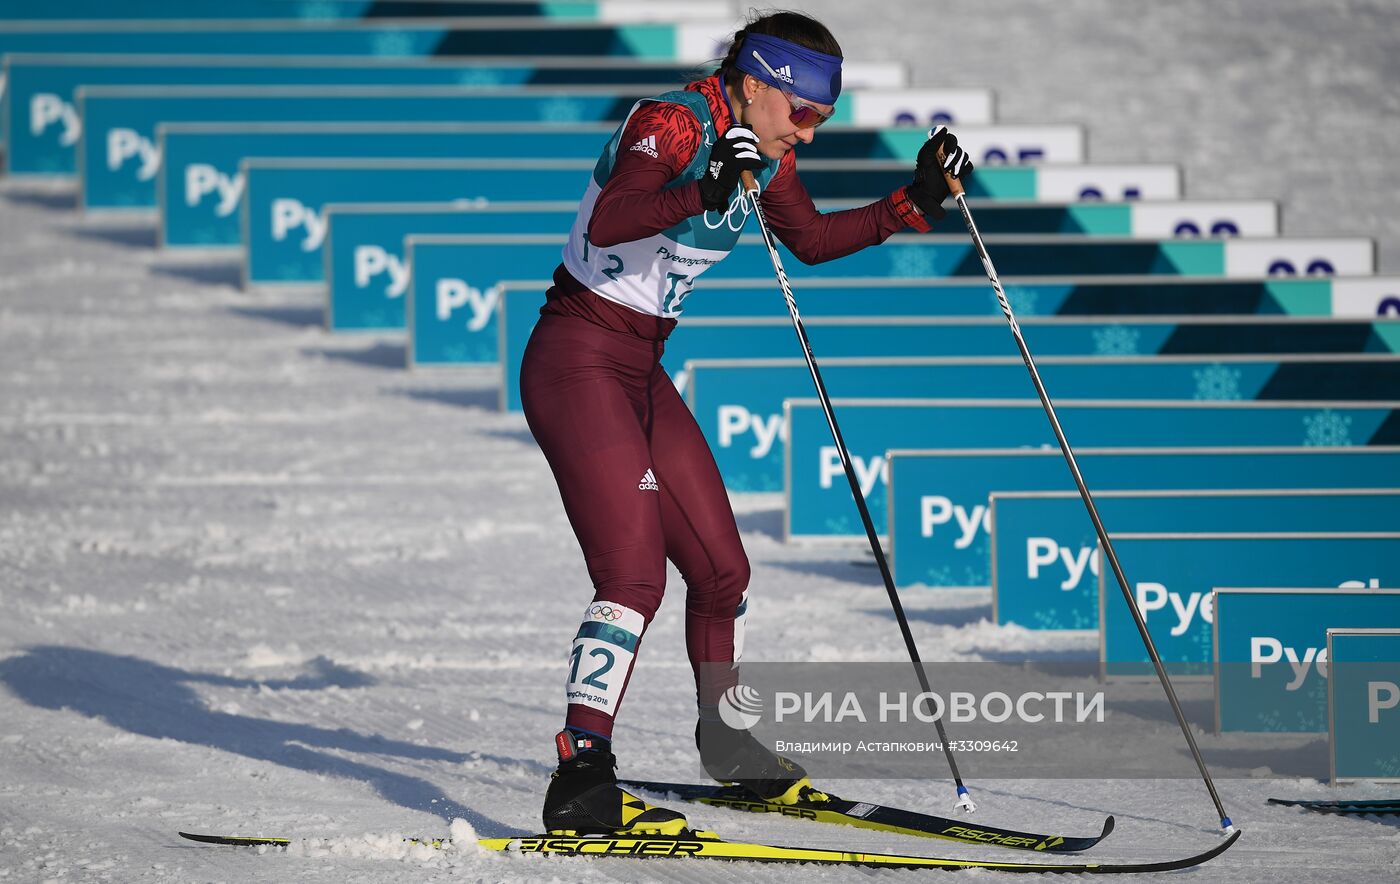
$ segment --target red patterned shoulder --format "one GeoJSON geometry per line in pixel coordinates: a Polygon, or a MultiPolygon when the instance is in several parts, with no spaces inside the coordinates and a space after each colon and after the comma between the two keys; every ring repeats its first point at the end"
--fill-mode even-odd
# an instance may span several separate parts
{"type": "Polygon", "coordinates": [[[644,153],[668,164],[677,172],[690,163],[701,146],[703,132],[701,124],[690,110],[680,105],[667,102],[649,102],[638,109],[628,121],[618,146],[619,154],[634,151],[644,153]]]}

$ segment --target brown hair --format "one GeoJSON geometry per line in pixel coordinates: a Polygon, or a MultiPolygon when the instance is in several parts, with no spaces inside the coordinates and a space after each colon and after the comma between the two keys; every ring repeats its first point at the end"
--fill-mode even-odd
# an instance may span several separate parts
{"type": "Polygon", "coordinates": [[[734,66],[746,35],[752,33],[776,37],[828,55],[842,56],[841,47],[829,30],[817,20],[802,13],[791,11],[774,11],[760,17],[754,9],[746,26],[735,33],[727,54],[715,72],[722,76],[724,85],[740,90],[745,74],[734,66]]]}

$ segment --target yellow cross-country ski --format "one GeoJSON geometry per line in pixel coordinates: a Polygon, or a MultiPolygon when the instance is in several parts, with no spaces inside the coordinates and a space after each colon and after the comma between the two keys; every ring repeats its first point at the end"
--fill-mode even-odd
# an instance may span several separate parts
{"type": "Polygon", "coordinates": [[[821,798],[786,804],[762,800],[740,787],[711,784],[684,784],[625,779],[623,785],[664,795],[673,795],[685,801],[753,813],[770,813],[794,819],[836,824],[967,843],[1046,853],[1076,853],[1092,848],[1114,831],[1114,817],[1105,818],[1100,834],[1093,836],[1073,836],[1024,832],[865,802],[850,801],[827,793],[819,793],[821,798]]]}
{"type": "MultiPolygon", "coordinates": [[[[1241,836],[1238,830],[1209,850],[1179,859],[1146,863],[1091,863],[1011,862],[833,850],[820,848],[788,847],[721,839],[712,832],[685,831],[681,836],[587,836],[551,834],[481,839],[478,846],[489,850],[527,854],[546,854],[587,857],[696,859],[887,868],[948,870],[983,869],[1011,872],[1105,874],[1163,872],[1187,868],[1209,861],[1226,851],[1241,836]]],[[[180,832],[181,837],[204,843],[231,846],[289,846],[291,838],[203,835],[180,832]]],[[[408,839],[437,847],[450,843],[445,839],[408,839]]]]}

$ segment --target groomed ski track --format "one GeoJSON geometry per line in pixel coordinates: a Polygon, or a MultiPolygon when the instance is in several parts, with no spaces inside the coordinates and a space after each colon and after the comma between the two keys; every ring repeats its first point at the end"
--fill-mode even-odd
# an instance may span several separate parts
{"type": "MultiPolygon", "coordinates": [[[[918,872],[488,856],[402,845],[401,836],[447,834],[447,818],[464,817],[483,837],[533,832],[560,710],[561,661],[587,596],[587,579],[546,468],[519,418],[496,415],[493,374],[405,374],[400,345],[383,339],[332,339],[321,331],[316,297],[238,293],[235,269],[157,256],[150,225],[76,219],[71,189],[0,182],[0,872],[0,881],[242,882],[629,881],[783,881],[908,880],[918,872]],[[179,828],[248,834],[290,832],[328,839],[263,855],[180,845],[179,828]]],[[[995,86],[1006,121],[1086,123],[1095,161],[1181,161],[1189,197],[1279,197],[1288,233],[1378,236],[1382,271],[1400,272],[1400,216],[1394,212],[1400,133],[1394,121],[1397,2],[1163,2],[1118,25],[1111,2],[941,4],[959,28],[941,57],[910,35],[937,32],[924,4],[901,0],[872,10],[828,1],[800,4],[832,25],[851,57],[908,59],[918,82],[995,86]],[[1310,132],[1325,140],[1333,174],[1311,176],[1310,132]]],[[[781,546],[776,501],[741,499],[739,521],[755,569],[748,655],[769,660],[898,660],[900,640],[874,573],[826,550],[781,546]]],[[[1264,805],[1268,796],[1332,799],[1331,791],[1291,769],[1285,752],[1271,780],[1222,779],[1222,798],[1247,835],[1220,860],[1189,873],[1191,882],[1383,881],[1400,873],[1400,829],[1395,818],[1350,819],[1264,805]]],[[[1173,781],[984,781],[971,757],[964,766],[985,820],[1007,828],[1080,830],[1113,813],[1115,834],[1083,859],[1106,863],[1170,859],[1212,844],[1213,817],[1187,758],[1173,781]]],[[[650,631],[618,734],[627,776],[691,781],[701,776],[690,740],[690,675],[681,648],[680,584],[650,631]]],[[[969,660],[1030,656],[1092,660],[1094,637],[1051,637],[989,625],[986,597],[951,593],[907,603],[926,659],[969,660]]],[[[1012,860],[1008,852],[684,806],[693,824],[739,840],[1012,860]]],[[[952,801],[945,780],[834,783],[836,793],[947,815],[952,801]]],[[[1208,689],[1182,688],[1191,718],[1208,722],[1208,689]]],[[[1393,789],[1347,789],[1346,797],[1391,797],[1393,789]]]]}

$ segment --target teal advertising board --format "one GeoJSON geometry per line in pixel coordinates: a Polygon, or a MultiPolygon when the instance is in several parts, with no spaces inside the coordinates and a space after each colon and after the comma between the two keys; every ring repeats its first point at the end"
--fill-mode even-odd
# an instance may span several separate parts
{"type": "MultiPolygon", "coordinates": [[[[1182,402],[1058,400],[1056,410],[1066,436],[1075,447],[1292,446],[1311,444],[1400,445],[1400,403],[1269,402],[1221,401],[1182,402]]],[[[831,400],[878,533],[886,530],[886,462],[889,449],[958,448],[1058,447],[1040,400],[919,400],[840,399],[831,400]]],[[[790,399],[785,402],[787,435],[784,485],[787,492],[785,535],[789,539],[858,536],[863,532],[821,404],[815,399],[790,399]]]]}
{"type": "MultiPolygon", "coordinates": [[[[312,226],[292,238],[278,237],[281,214],[272,204],[297,205],[299,214],[318,213],[331,202],[391,202],[487,196],[509,188],[503,199],[555,201],[580,198],[595,160],[245,159],[244,164],[247,259],[250,285],[302,284],[322,280],[319,246],[312,226]]],[[[1179,240],[1153,241],[1116,238],[1066,238],[1052,235],[1032,238],[992,237],[1010,274],[1119,275],[1135,274],[1264,276],[1269,265],[1299,255],[1323,255],[1330,266],[1343,273],[1370,273],[1374,245],[1368,240],[1179,240]],[[1238,251],[1255,251],[1266,244],[1269,257],[1253,263],[1233,258],[1238,251]]],[[[812,267],[807,273],[831,276],[837,266],[843,275],[916,272],[928,276],[974,276],[983,273],[964,234],[917,238],[908,246],[874,248],[812,267]]],[[[909,178],[907,163],[834,161],[805,162],[801,176],[807,192],[816,200],[860,199],[874,203],[909,178]]],[[[726,214],[710,213],[714,224],[744,225],[747,209],[737,204],[726,214]]],[[[766,250],[740,249],[754,266],[768,260],[766,250]]],[[[736,253],[722,262],[725,269],[738,262],[736,253]]]]}
{"type": "Polygon", "coordinates": [[[1321,733],[1327,730],[1327,702],[1330,661],[1327,646],[1327,630],[1342,627],[1376,627],[1400,629],[1400,590],[1384,590],[1375,579],[1351,581],[1347,588],[1292,589],[1215,587],[1213,603],[1213,639],[1215,671],[1215,715],[1217,732],[1321,733]]]}
{"type": "MultiPolygon", "coordinates": [[[[75,94],[82,125],[77,152],[77,167],[84,208],[91,210],[155,208],[154,178],[162,162],[156,146],[156,130],[161,123],[192,122],[302,123],[355,122],[495,122],[574,124],[622,121],[638,100],[677,88],[677,83],[648,85],[526,86],[503,88],[450,86],[82,86],[75,94]]],[[[976,90],[905,90],[896,92],[850,93],[843,95],[835,125],[892,126],[903,103],[926,108],[953,108],[937,113],[966,122],[990,123],[990,95],[976,90]]],[[[886,164],[902,171],[907,184],[908,162],[886,164]]]]}
{"type": "MultiPolygon", "coordinates": [[[[993,618],[998,624],[1014,624],[1031,629],[1081,629],[1097,627],[1097,577],[1102,566],[1097,536],[1079,494],[1064,492],[992,493],[989,505],[993,618]]],[[[1101,519],[1110,532],[1209,533],[1228,531],[1276,532],[1305,531],[1400,531],[1400,488],[1378,489],[1095,491],[1094,497],[1101,519]]]]}
{"type": "MultiPolygon", "coordinates": [[[[415,256],[408,297],[409,339],[414,365],[447,365],[498,359],[495,307],[501,281],[547,278],[558,264],[565,236],[410,236],[417,257],[433,251],[432,264],[420,266],[415,256]],[[435,302],[438,285],[491,292],[489,316],[467,322],[451,308],[440,312],[435,302]],[[413,309],[417,298],[423,298],[424,309],[413,309]]],[[[1034,353],[1125,355],[1166,353],[1315,352],[1341,347],[1343,352],[1393,352],[1389,336],[1400,342],[1400,323],[1351,324],[1328,321],[1312,324],[1278,324],[1261,333],[1245,328],[1255,320],[1234,319],[1214,326],[1128,321],[1094,334],[1082,327],[1062,338],[1048,321],[1029,342],[1034,353]],[[1053,337],[1061,343],[1047,351],[1053,337]]],[[[897,234],[881,246],[822,264],[805,266],[779,247],[801,305],[803,284],[811,278],[926,278],[942,274],[969,278],[983,273],[964,238],[897,234]]],[[[1069,244],[1048,239],[1037,245],[999,247],[998,255],[1068,271],[1078,258],[1101,270],[1116,259],[1125,262],[1199,246],[1218,255],[1238,245],[1258,252],[1259,263],[1237,268],[1243,277],[1265,277],[1268,262],[1291,247],[1288,240],[1129,242],[1105,239],[1069,244]]],[[[722,337],[726,348],[703,353],[708,359],[792,355],[791,320],[775,316],[730,328],[722,337]]],[[[694,298],[701,298],[713,280],[763,277],[772,273],[771,260],[756,238],[745,235],[731,254],[698,281],[694,298]]],[[[1006,355],[1014,352],[1008,330],[988,317],[980,334],[951,341],[949,350],[902,350],[905,355],[1006,355]]],[[[684,320],[667,345],[672,360],[678,357],[697,326],[684,320]]],[[[818,344],[816,357],[888,354],[891,350],[849,349],[842,353],[818,344]]],[[[1314,241],[1291,241],[1309,254],[1314,241]]],[[[1355,241],[1366,255],[1370,255],[1370,241],[1355,241]]],[[[892,331],[905,322],[893,319],[885,325],[892,331]]],[[[882,337],[878,344],[889,348],[890,341],[882,337]]]]}
{"type": "MultiPolygon", "coordinates": [[[[1037,361],[1043,380],[1058,399],[1215,400],[1390,400],[1400,394],[1400,356],[1360,354],[1344,356],[1098,356],[1089,353],[1082,357],[1044,356],[1037,361]]],[[[776,491],[782,488],[783,437],[782,401],[813,395],[813,383],[803,359],[781,360],[686,360],[682,374],[674,374],[714,453],[727,487],[736,491],[776,491]]],[[[911,356],[876,359],[848,357],[822,358],[820,365],[829,396],[850,398],[911,398],[1008,399],[1033,397],[1037,394],[1019,355],[964,358],[911,356]]],[[[944,332],[950,338],[957,327],[952,325],[930,332],[928,351],[937,351],[944,332]]],[[[822,327],[823,344],[842,329],[822,327]]],[[[1003,335],[1001,352],[1012,353],[1011,336],[1003,335]]],[[[1101,316],[1097,330],[1112,328],[1113,319],[1101,316]]],[[[1070,324],[1059,324],[1057,331],[1071,330],[1070,324]]],[[[870,352],[890,352],[877,344],[870,352]]],[[[854,320],[852,331],[862,331],[854,320]]]]}
{"type": "MultiPolygon", "coordinates": [[[[1358,589],[1400,586],[1400,533],[1354,533],[1196,534],[1109,534],[1130,587],[1167,672],[1175,676],[1211,677],[1213,666],[1214,589],[1245,586],[1358,589]]],[[[1104,677],[1154,678],[1153,669],[1133,618],[1113,575],[1099,575],[1101,672],[1104,677]]]]}
{"type": "MultiPolygon", "coordinates": [[[[479,230],[479,220],[468,216],[482,208],[479,203],[329,204],[321,209],[325,217],[325,275],[328,299],[336,319],[330,330],[356,331],[404,329],[402,298],[407,269],[402,242],[408,235],[466,233],[479,230]],[[361,264],[370,268],[365,272],[350,272],[361,264]]],[[[1025,315],[1085,312],[1091,304],[1097,313],[1330,315],[1334,301],[1333,288],[1378,281],[1374,278],[1305,278],[1239,281],[1137,277],[1131,282],[1019,283],[1011,296],[1029,307],[1025,315]]],[[[803,315],[834,314],[826,305],[838,285],[847,288],[839,316],[857,308],[865,316],[1000,315],[992,290],[983,284],[945,280],[852,279],[804,281],[803,315]]],[[[241,176],[230,180],[210,168],[188,166],[199,174],[187,176],[183,196],[162,189],[161,229],[179,227],[181,244],[196,239],[195,233],[213,231],[198,218],[237,209],[243,189],[241,176]],[[184,205],[199,204],[194,217],[175,225],[168,223],[182,199],[184,205]]],[[[777,315],[786,308],[769,280],[756,281],[742,299],[719,283],[706,282],[705,296],[687,303],[687,316],[777,315]]],[[[1014,228],[1025,213],[1035,214],[1035,208],[984,202],[978,211],[983,218],[999,219],[1003,228],[1014,228]]],[[[540,202],[541,234],[560,229],[555,213],[575,211],[577,204],[540,202]]],[[[1181,204],[1182,218],[1197,210],[1212,211],[1207,204],[1181,204]]],[[[817,208],[839,209],[852,204],[844,201],[822,201],[817,208]]],[[[1072,203],[1045,207],[1056,211],[1076,208],[1072,203]]],[[[1392,289],[1400,292],[1400,279],[1386,279],[1392,289]]],[[[1112,210],[1124,204],[1099,204],[1112,210]]],[[[549,285],[541,282],[536,295],[549,285]]]]}
{"type": "Polygon", "coordinates": [[[1327,649],[1329,662],[1328,715],[1331,779],[1333,784],[1365,780],[1400,783],[1400,629],[1369,628],[1328,628],[1327,649]]]}
{"type": "MultiPolygon", "coordinates": [[[[520,158],[596,159],[614,130],[614,124],[518,124],[484,123],[330,124],[170,123],[157,126],[156,151],[161,158],[156,181],[159,244],[166,247],[238,247],[241,243],[237,214],[245,183],[239,167],[244,158],[520,158]]],[[[1207,223],[1207,219],[1229,217],[1245,236],[1273,235],[1273,205],[1211,202],[1151,203],[1140,207],[1121,203],[1091,203],[1038,206],[994,206],[982,212],[982,224],[989,233],[1073,232],[1146,238],[1149,231],[1165,231],[1166,236],[1207,223]],[[1156,213],[1165,223],[1155,226],[1142,215],[1156,213]]],[[[821,139],[802,147],[803,160],[876,160],[888,158],[891,144],[909,154],[898,158],[912,164],[919,144],[908,144],[906,129],[824,127],[821,139]]],[[[980,138],[993,143],[1006,143],[1001,127],[959,127],[963,144],[980,138]]],[[[1054,133],[1029,130],[1020,134],[1026,144],[1053,137],[1054,133]]],[[[393,240],[397,251],[403,235],[393,240]]]]}
{"type": "MultiPolygon", "coordinates": [[[[632,85],[679,84],[694,71],[694,65],[621,58],[509,59],[300,57],[269,59],[256,56],[212,56],[9,55],[5,57],[6,87],[4,94],[5,172],[10,175],[74,176],[77,170],[76,151],[84,126],[76,105],[76,92],[82,86],[296,86],[463,87],[482,88],[599,85],[632,85]]],[[[236,172],[237,160],[221,171],[236,172]]]]}
{"type": "Polygon", "coordinates": [[[386,21],[324,20],[239,21],[186,19],[54,22],[49,20],[0,22],[0,55],[12,53],[225,54],[273,56],[382,56],[405,57],[452,56],[512,57],[549,55],[570,56],[611,56],[703,62],[713,58],[734,31],[732,20],[618,23],[518,17],[508,22],[467,18],[427,18],[386,21]]]}
{"type": "MultiPolygon", "coordinates": [[[[168,19],[174,11],[183,19],[349,19],[432,15],[459,17],[532,17],[589,20],[618,20],[617,9],[637,9],[639,4],[620,4],[604,0],[433,0],[279,0],[179,0],[178,7],[169,0],[63,0],[59,2],[35,5],[16,3],[0,4],[0,21],[59,20],[127,20],[168,19]]],[[[729,4],[712,0],[666,0],[662,14],[678,18],[699,15],[722,17],[730,13],[729,4]]]]}
{"type": "MultiPolygon", "coordinates": [[[[889,529],[894,577],[899,587],[984,586],[989,582],[989,496],[1001,492],[1078,492],[1059,449],[1015,449],[993,450],[893,451],[887,452],[889,529]]],[[[1307,447],[1170,448],[1102,449],[1075,443],[1075,453],[1087,485],[1093,492],[1198,489],[1357,489],[1393,487],[1400,465],[1400,448],[1335,447],[1346,439],[1338,435],[1319,434],[1307,447]]],[[[1088,629],[1097,626],[1097,617],[1043,623],[1046,627],[1088,629]]]]}

